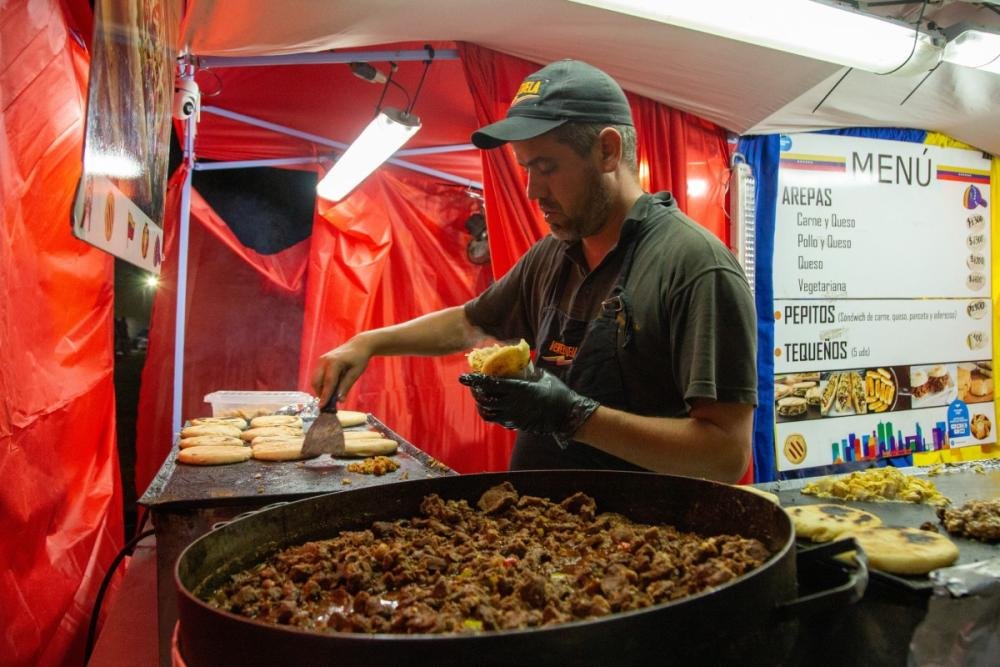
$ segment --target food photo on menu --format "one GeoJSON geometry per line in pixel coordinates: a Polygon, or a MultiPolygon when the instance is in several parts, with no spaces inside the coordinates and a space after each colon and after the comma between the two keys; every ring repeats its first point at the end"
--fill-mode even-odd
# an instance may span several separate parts
{"type": "Polygon", "coordinates": [[[958,386],[955,379],[957,368],[955,364],[931,364],[933,365],[911,366],[909,372],[909,392],[912,409],[946,405],[958,398],[958,386]]]}
{"type": "Polygon", "coordinates": [[[984,360],[973,362],[966,362],[958,364],[956,368],[956,380],[959,399],[966,403],[981,403],[994,401],[993,360],[984,360]]]}
{"type": "Polygon", "coordinates": [[[891,367],[866,368],[776,375],[774,389],[776,421],[780,422],[885,412],[910,407],[904,403],[907,397],[900,395],[898,378],[902,369],[891,367]]]}

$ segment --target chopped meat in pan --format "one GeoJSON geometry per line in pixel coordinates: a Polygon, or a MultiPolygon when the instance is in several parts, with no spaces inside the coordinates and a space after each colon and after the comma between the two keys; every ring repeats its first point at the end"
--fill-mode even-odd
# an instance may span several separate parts
{"type": "Polygon", "coordinates": [[[594,499],[579,492],[558,503],[519,493],[507,482],[486,491],[477,503],[478,511],[463,500],[446,501],[435,494],[424,497],[419,518],[375,522],[369,529],[345,532],[334,538],[288,548],[250,570],[235,575],[209,598],[210,605],[261,621],[297,626],[316,631],[371,633],[455,633],[529,628],[597,617],[674,600],[721,585],[763,564],[771,555],[760,541],[733,535],[700,536],[663,525],[642,525],[614,513],[598,513],[594,499]]]}
{"type": "Polygon", "coordinates": [[[957,508],[941,508],[937,510],[938,516],[947,531],[952,534],[988,542],[1000,541],[1000,497],[987,500],[972,500],[957,508]]]}

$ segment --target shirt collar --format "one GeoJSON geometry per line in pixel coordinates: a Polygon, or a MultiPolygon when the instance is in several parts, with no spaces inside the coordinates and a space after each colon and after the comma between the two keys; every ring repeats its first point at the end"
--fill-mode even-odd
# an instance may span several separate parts
{"type": "MultiPolygon", "coordinates": [[[[654,194],[644,193],[637,199],[630,209],[623,224],[618,242],[610,252],[615,253],[624,241],[630,239],[639,229],[644,221],[651,213],[652,207],[662,205],[672,208],[676,208],[676,202],[672,194],[668,191],[661,191],[654,194]]],[[[566,256],[585,270],[587,266],[582,250],[582,245],[579,240],[562,242],[566,256]]]]}

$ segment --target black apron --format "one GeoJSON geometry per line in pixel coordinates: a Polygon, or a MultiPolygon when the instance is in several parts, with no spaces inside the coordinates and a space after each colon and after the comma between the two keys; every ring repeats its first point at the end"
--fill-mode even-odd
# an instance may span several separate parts
{"type": "MultiPolygon", "coordinates": [[[[633,229],[626,242],[623,265],[615,282],[601,306],[601,311],[593,321],[575,319],[563,312],[558,305],[572,267],[568,261],[548,296],[548,305],[543,312],[540,328],[538,332],[535,365],[557,376],[576,392],[594,399],[605,406],[628,411],[630,407],[625,393],[619,351],[630,345],[633,329],[628,298],[625,288],[631,269],[639,230],[633,229]],[[560,363],[559,355],[550,355],[554,351],[570,351],[575,350],[571,363],[560,363]]],[[[552,435],[518,432],[510,464],[511,470],[546,469],[592,469],[645,470],[624,460],[582,443],[571,441],[565,449],[559,446],[552,435]]]]}

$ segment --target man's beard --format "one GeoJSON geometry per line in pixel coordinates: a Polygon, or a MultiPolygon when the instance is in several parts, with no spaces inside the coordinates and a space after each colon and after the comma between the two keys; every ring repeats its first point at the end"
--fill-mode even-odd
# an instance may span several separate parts
{"type": "Polygon", "coordinates": [[[570,241],[579,240],[598,233],[606,226],[613,207],[611,194],[605,185],[597,168],[592,166],[587,169],[586,176],[588,182],[585,188],[585,198],[574,208],[576,213],[572,215],[567,214],[558,234],[553,230],[553,235],[562,240],[570,241]]]}

